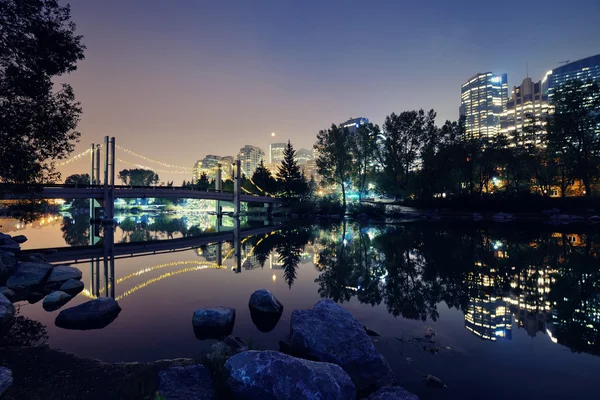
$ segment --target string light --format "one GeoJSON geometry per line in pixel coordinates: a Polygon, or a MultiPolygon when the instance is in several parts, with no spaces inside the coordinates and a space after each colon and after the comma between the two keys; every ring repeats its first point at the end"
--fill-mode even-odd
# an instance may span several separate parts
{"type": "Polygon", "coordinates": [[[59,162],[56,163],[57,166],[63,166],[69,164],[78,160],[82,158],[90,153],[91,149],[88,149],[83,152],[76,155],[67,160],[59,162]]]}
{"type": "Polygon", "coordinates": [[[191,173],[190,171],[172,170],[159,169],[151,167],[136,163],[130,162],[119,158],[115,158],[118,162],[134,166],[141,169],[150,170],[154,172],[166,173],[175,174],[186,174],[186,175],[191,173]]]}
{"type": "Polygon", "coordinates": [[[149,162],[152,162],[168,168],[183,169],[191,172],[192,168],[188,167],[173,165],[154,159],[141,155],[123,147],[119,145],[115,146],[120,149],[129,154],[149,162]]]}

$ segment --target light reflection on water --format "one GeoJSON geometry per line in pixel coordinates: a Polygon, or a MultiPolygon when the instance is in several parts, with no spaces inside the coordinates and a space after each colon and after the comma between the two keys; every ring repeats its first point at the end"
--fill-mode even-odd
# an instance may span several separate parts
{"type": "MultiPolygon", "coordinates": [[[[231,242],[206,244],[191,250],[115,260],[114,295],[124,310],[110,326],[98,331],[67,331],[53,326],[57,312],[44,312],[40,304],[23,304],[21,314],[47,325],[51,346],[108,361],[134,361],[195,356],[213,342],[195,340],[190,319],[195,308],[226,305],[237,309],[234,335],[249,338],[261,349],[277,349],[279,340],[288,333],[291,310],[310,307],[321,298],[331,298],[349,309],[362,322],[385,337],[376,343],[398,376],[399,383],[425,398],[505,398],[507,386],[519,397],[546,398],[565,396],[596,397],[598,390],[595,381],[600,362],[600,235],[595,232],[559,232],[541,229],[482,228],[447,225],[364,226],[347,222],[324,226],[297,227],[240,238],[239,255],[231,242]],[[283,317],[273,331],[263,334],[253,324],[246,304],[251,293],[262,286],[274,292],[285,306],[283,317]],[[421,377],[428,372],[440,377],[450,388],[446,391],[434,391],[423,388],[421,377]],[[417,346],[405,340],[412,337],[422,338],[428,325],[436,331],[436,346],[417,346]],[[561,387],[531,383],[555,379],[561,387]]],[[[190,220],[160,215],[122,219],[115,231],[115,243],[189,236],[190,220]]],[[[30,238],[28,246],[53,247],[57,235],[69,244],[88,244],[89,223],[75,218],[55,220],[20,231],[30,238]],[[31,233],[36,230],[43,231],[36,241],[31,233]]],[[[101,261],[98,265],[77,264],[83,271],[86,289],[66,306],[71,306],[107,293],[101,261]]],[[[253,228],[246,220],[244,229],[253,228]]]]}

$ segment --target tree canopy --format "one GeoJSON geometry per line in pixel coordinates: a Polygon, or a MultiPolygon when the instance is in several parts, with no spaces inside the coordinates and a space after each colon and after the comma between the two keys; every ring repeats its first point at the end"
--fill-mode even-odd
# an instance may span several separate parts
{"type": "Polygon", "coordinates": [[[71,20],[69,6],[60,6],[56,0],[0,0],[0,182],[13,183],[36,183],[58,179],[59,175],[55,170],[55,160],[66,158],[73,148],[80,135],[76,130],[82,110],[74,95],[72,87],[65,83],[55,85],[57,77],[75,70],[77,62],[83,59],[85,47],[82,43],[82,37],[76,34],[75,25],[71,20]]]}
{"type": "Polygon", "coordinates": [[[127,169],[120,171],[118,176],[125,185],[136,186],[150,186],[159,182],[159,177],[156,173],[151,170],[141,169],[138,168],[134,169],[127,169]]]}

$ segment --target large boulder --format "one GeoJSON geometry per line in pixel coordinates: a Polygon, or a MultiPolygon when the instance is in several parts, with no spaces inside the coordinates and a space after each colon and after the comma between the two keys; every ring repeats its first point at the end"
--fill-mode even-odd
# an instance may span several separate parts
{"type": "Polygon", "coordinates": [[[171,367],[159,373],[159,378],[158,395],[162,398],[170,400],[212,400],[214,396],[212,377],[209,369],[201,365],[193,365],[191,366],[179,366],[171,367]]]}
{"type": "Polygon", "coordinates": [[[69,294],[72,296],[74,296],[79,293],[84,289],[84,283],[79,280],[73,279],[69,279],[61,285],[59,290],[69,294]]]}
{"type": "Polygon", "coordinates": [[[19,244],[25,243],[28,240],[26,236],[22,235],[15,235],[17,236],[12,236],[12,240],[19,244]]]}
{"type": "Polygon", "coordinates": [[[365,396],[384,386],[391,386],[395,384],[394,376],[388,364],[382,356],[376,349],[364,328],[350,313],[331,300],[322,300],[315,305],[312,310],[296,310],[292,313],[291,322],[291,330],[287,350],[294,355],[313,360],[333,363],[342,367],[352,379],[359,395],[365,396]]]}
{"type": "Polygon", "coordinates": [[[17,291],[22,291],[32,289],[30,288],[41,286],[46,280],[52,271],[53,267],[51,264],[31,262],[26,262],[18,264],[6,283],[6,286],[11,289],[17,291]]]}
{"type": "Polygon", "coordinates": [[[12,371],[9,369],[4,367],[0,367],[0,397],[4,396],[3,395],[12,384],[13,382],[12,371]]]}
{"type": "Polygon", "coordinates": [[[79,280],[82,278],[82,272],[77,268],[65,265],[57,265],[52,271],[52,272],[48,278],[47,283],[50,284],[64,282],[70,279],[74,279],[79,280]]]}
{"type": "Polygon", "coordinates": [[[283,312],[283,306],[275,296],[269,291],[265,289],[261,289],[254,292],[251,296],[249,302],[249,307],[252,321],[261,332],[269,332],[275,328],[283,312]]]}
{"type": "Polygon", "coordinates": [[[373,393],[367,398],[364,400],[419,400],[419,397],[401,387],[397,386],[387,386],[389,387],[384,387],[373,393]]]}
{"type": "Polygon", "coordinates": [[[44,298],[43,305],[44,310],[48,311],[52,311],[56,310],[60,308],[70,300],[72,296],[64,292],[60,291],[56,291],[51,293],[44,298]]]}
{"type": "Polygon", "coordinates": [[[7,287],[6,286],[2,286],[1,288],[0,286],[0,295],[3,295],[10,300],[13,301],[14,295],[15,297],[15,292],[7,287]]]}
{"type": "Polygon", "coordinates": [[[195,334],[198,339],[221,339],[232,334],[235,318],[235,309],[226,307],[217,307],[213,308],[199,309],[194,312],[192,321],[195,334]]]}
{"type": "Polygon", "coordinates": [[[56,326],[67,329],[84,330],[105,328],[116,318],[122,309],[114,299],[107,297],[95,299],[61,311],[55,319],[56,326]]]}
{"type": "Polygon", "coordinates": [[[270,400],[297,399],[319,399],[323,400],[350,399],[356,399],[356,390],[349,376],[336,364],[316,362],[297,358],[275,351],[248,351],[238,354],[228,359],[225,364],[225,374],[227,381],[227,386],[234,399],[270,400]]]}
{"type": "Polygon", "coordinates": [[[3,238],[5,239],[0,239],[0,251],[17,252],[21,251],[20,250],[20,246],[17,242],[10,238],[3,238]]]}
{"type": "Polygon", "coordinates": [[[15,266],[17,262],[16,256],[12,252],[8,252],[0,251],[0,284],[4,284],[13,271],[15,266]]]}
{"type": "Polygon", "coordinates": [[[0,335],[7,332],[10,328],[12,324],[15,312],[15,308],[11,301],[6,297],[0,293],[0,335]]]}

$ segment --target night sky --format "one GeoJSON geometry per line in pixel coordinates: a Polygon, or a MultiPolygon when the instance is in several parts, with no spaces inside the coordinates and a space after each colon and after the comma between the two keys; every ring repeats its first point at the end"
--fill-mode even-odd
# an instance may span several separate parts
{"type": "MultiPolygon", "coordinates": [[[[276,142],[290,139],[298,147],[311,148],[318,130],[353,117],[363,116],[380,125],[388,113],[419,108],[434,108],[438,113],[438,124],[458,117],[460,85],[477,72],[508,73],[510,89],[526,77],[526,61],[530,76],[537,80],[563,60],[574,60],[600,53],[600,0],[560,2],[531,0],[495,2],[437,0],[433,1],[263,0],[172,0],[72,0],[72,16],[88,50],[76,73],[61,79],[71,83],[85,111],[78,129],[83,133],[76,154],[106,135],[115,136],[120,145],[168,163],[191,166],[206,154],[235,155],[245,143],[260,146],[267,152],[272,132],[277,132],[276,142]]],[[[60,170],[67,173],[88,171],[84,161],[60,170]]],[[[181,181],[182,176],[160,176],[181,181]]]]}

